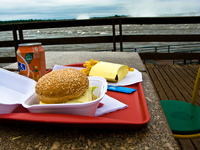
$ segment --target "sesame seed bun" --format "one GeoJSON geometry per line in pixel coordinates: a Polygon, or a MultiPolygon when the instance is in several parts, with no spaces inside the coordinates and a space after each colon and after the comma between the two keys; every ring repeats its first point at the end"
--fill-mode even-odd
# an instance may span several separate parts
{"type": "Polygon", "coordinates": [[[41,77],[36,84],[35,89],[35,91],[39,100],[44,103],[50,104],[61,103],[68,101],[68,100],[80,97],[89,87],[89,80],[87,76],[79,70],[71,68],[64,68],[66,69],[62,69],[54,71],[53,71],[41,77]]]}

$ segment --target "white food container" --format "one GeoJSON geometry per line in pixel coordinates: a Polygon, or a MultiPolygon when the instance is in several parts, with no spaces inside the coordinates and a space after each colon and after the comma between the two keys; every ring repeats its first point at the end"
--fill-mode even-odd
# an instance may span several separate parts
{"type": "Polygon", "coordinates": [[[22,104],[23,107],[29,110],[29,112],[34,113],[51,113],[68,114],[79,115],[90,116],[94,116],[95,113],[99,103],[103,98],[105,94],[107,91],[107,83],[105,79],[100,77],[89,77],[89,84],[93,86],[99,87],[95,89],[94,93],[98,98],[95,100],[90,102],[82,103],[57,104],[51,104],[39,105],[39,101],[35,93],[35,86],[36,82],[33,80],[21,75],[5,70],[0,68],[0,80],[1,78],[0,85],[0,94],[3,94],[3,97],[0,98],[0,114],[9,113],[11,113],[18,105],[22,104]]]}
{"type": "Polygon", "coordinates": [[[31,79],[13,72],[0,68],[0,114],[10,113],[21,104],[35,93],[35,86],[36,82],[35,81],[31,79]]]}

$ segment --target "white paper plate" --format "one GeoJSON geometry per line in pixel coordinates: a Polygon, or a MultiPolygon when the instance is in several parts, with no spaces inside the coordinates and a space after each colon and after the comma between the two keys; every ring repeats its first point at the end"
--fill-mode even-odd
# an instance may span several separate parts
{"type": "MultiPolygon", "coordinates": [[[[142,79],[142,73],[138,71],[138,70],[134,68],[134,71],[129,71],[129,72],[123,79],[116,83],[112,82],[108,82],[108,85],[121,86],[125,86],[133,84],[144,81],[142,79]]],[[[54,70],[56,70],[66,68],[74,68],[78,70],[80,70],[84,67],[65,66],[55,65],[53,69],[54,70]]]]}

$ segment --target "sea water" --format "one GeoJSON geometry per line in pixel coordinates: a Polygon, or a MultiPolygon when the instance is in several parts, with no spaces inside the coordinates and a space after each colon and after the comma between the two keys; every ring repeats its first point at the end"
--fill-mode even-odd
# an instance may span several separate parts
{"type": "MultiPolygon", "coordinates": [[[[44,29],[24,30],[23,33],[24,39],[32,39],[55,38],[76,37],[99,36],[112,36],[112,26],[104,25],[106,26],[92,26],[78,27],[54,28],[44,29]]],[[[200,24],[170,24],[166,25],[122,25],[122,35],[139,35],[146,34],[144,35],[152,34],[156,34],[154,35],[161,34],[200,34],[200,24]]],[[[104,50],[109,51],[113,50],[113,43],[97,43],[93,44],[76,44],[43,46],[45,49],[45,51],[102,51],[104,50]]],[[[158,46],[178,44],[188,44],[184,42],[123,42],[123,48],[132,51],[138,47],[151,46],[158,46]]],[[[0,57],[8,57],[15,56],[14,47],[5,47],[0,49],[0,57]]],[[[6,31],[4,32],[0,32],[0,41],[12,41],[13,39],[12,31],[6,31]]],[[[115,27],[116,35],[119,35],[119,27],[117,24],[115,27]]],[[[116,45],[117,50],[121,49],[118,42],[116,45]]]]}

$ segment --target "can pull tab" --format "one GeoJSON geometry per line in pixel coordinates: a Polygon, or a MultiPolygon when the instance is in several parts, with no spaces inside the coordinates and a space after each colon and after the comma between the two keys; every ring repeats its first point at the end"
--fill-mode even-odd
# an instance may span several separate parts
{"type": "Polygon", "coordinates": [[[116,86],[108,85],[107,90],[116,91],[116,92],[129,93],[129,94],[134,92],[137,90],[135,89],[124,87],[116,86]]]}

